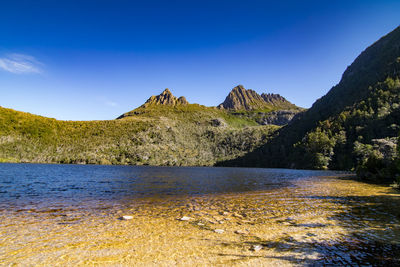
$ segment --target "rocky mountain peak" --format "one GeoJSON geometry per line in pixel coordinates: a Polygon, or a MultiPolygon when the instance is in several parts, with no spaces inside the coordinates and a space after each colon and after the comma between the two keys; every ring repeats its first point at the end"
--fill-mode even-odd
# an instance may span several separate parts
{"type": "Polygon", "coordinates": [[[162,93],[156,96],[151,96],[142,106],[142,107],[146,107],[156,105],[170,105],[168,106],[184,105],[189,104],[185,97],[182,96],[178,98],[174,96],[168,88],[166,88],[162,93]]]}
{"type": "Polygon", "coordinates": [[[264,101],[261,96],[254,91],[255,90],[245,89],[243,85],[239,85],[235,87],[230,91],[230,92],[223,103],[219,105],[219,108],[238,110],[246,109],[245,110],[260,108],[264,105],[264,101]]]}
{"type": "Polygon", "coordinates": [[[253,90],[249,89],[245,89],[243,85],[239,85],[234,87],[228,95],[223,103],[217,107],[222,109],[241,110],[251,110],[271,108],[295,108],[296,106],[292,104],[283,97],[278,94],[264,94],[260,95],[253,90]]]}

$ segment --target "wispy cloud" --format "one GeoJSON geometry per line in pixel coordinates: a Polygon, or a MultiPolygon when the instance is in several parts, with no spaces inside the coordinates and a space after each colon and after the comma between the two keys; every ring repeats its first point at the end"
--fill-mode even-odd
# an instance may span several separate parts
{"type": "Polygon", "coordinates": [[[105,103],[107,106],[114,107],[118,106],[119,105],[115,102],[110,101],[106,101],[105,103]]]}
{"type": "Polygon", "coordinates": [[[33,57],[33,56],[21,54],[9,54],[3,57],[0,57],[0,69],[16,74],[21,74],[34,73],[38,74],[42,73],[42,71],[40,67],[44,65],[33,57]]]}

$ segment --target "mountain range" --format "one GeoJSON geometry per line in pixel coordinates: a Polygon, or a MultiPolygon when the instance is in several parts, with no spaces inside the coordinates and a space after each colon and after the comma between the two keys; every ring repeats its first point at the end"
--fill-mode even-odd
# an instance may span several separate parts
{"type": "MultiPolygon", "coordinates": [[[[175,97],[169,89],[165,89],[161,94],[149,98],[144,104],[133,110],[123,114],[115,120],[101,121],[60,121],[0,107],[0,161],[7,162],[68,163],[93,164],[176,165],[214,165],[217,161],[231,159],[253,150],[265,142],[271,133],[277,129],[279,124],[288,123],[293,116],[303,110],[288,102],[281,97],[271,97],[275,102],[283,105],[277,105],[271,101],[265,103],[262,110],[258,110],[259,105],[251,105],[251,100],[245,97],[241,99],[248,104],[246,109],[223,109],[215,107],[208,107],[197,104],[190,104],[185,97],[175,97]],[[269,118],[268,124],[257,119],[262,115],[269,118]],[[282,107],[290,108],[285,113],[277,114],[282,107]]],[[[239,85],[233,89],[230,95],[240,87],[243,92],[250,91],[239,85]]]]}
{"type": "Polygon", "coordinates": [[[141,106],[120,116],[114,121],[71,122],[59,121],[0,107],[0,160],[22,162],[91,163],[171,165],[206,165],[272,167],[353,170],[373,163],[392,168],[390,164],[396,156],[396,146],[400,128],[400,26],[364,50],[345,71],[339,83],[331,88],[327,94],[318,100],[307,110],[296,106],[278,94],[265,93],[259,94],[255,91],[239,85],[232,89],[224,101],[216,107],[207,107],[197,104],[190,104],[185,97],[176,97],[166,88],[160,95],[152,96],[141,106]]]}

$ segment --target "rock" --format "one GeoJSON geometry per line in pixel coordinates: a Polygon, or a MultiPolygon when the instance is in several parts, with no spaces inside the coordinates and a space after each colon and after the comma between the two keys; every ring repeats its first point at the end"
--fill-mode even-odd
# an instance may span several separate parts
{"type": "Polygon", "coordinates": [[[133,219],[133,216],[125,215],[123,216],[119,219],[125,220],[129,220],[133,219]]]}
{"type": "Polygon", "coordinates": [[[257,122],[262,125],[277,125],[282,126],[287,124],[302,110],[277,110],[279,111],[274,111],[266,113],[263,113],[259,114],[259,118],[257,118],[257,122]]]}
{"type": "Polygon", "coordinates": [[[238,234],[245,235],[249,233],[247,230],[236,230],[235,233],[238,234]]]}
{"type": "Polygon", "coordinates": [[[195,211],[199,211],[202,209],[198,206],[193,206],[193,210],[195,211]]]}
{"type": "Polygon", "coordinates": [[[237,213],[234,213],[233,216],[239,218],[243,218],[243,216],[237,213]]]}
{"type": "Polygon", "coordinates": [[[204,226],[206,224],[202,223],[200,223],[200,222],[196,224],[199,226],[204,226]]]}
{"type": "Polygon", "coordinates": [[[224,230],[222,229],[215,229],[214,232],[220,234],[224,233],[224,230]]]}
{"type": "Polygon", "coordinates": [[[256,252],[261,250],[263,247],[262,245],[253,245],[251,249],[252,250],[256,252]]]}
{"type": "Polygon", "coordinates": [[[191,218],[186,216],[181,217],[179,220],[182,221],[187,221],[191,220],[191,218]]]}
{"type": "Polygon", "coordinates": [[[213,219],[219,222],[220,221],[224,220],[224,218],[219,216],[213,216],[213,219]]]}
{"type": "Polygon", "coordinates": [[[182,96],[178,98],[177,103],[177,104],[181,105],[185,105],[189,104],[189,103],[184,96],[182,96]]]}
{"type": "Polygon", "coordinates": [[[212,119],[211,121],[211,125],[215,127],[226,127],[227,125],[225,121],[221,118],[215,118],[217,119],[212,119]]]}

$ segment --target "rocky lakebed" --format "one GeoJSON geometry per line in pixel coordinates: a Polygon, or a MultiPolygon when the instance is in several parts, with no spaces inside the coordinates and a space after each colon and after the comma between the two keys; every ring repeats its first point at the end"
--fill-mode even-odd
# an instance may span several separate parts
{"type": "Polygon", "coordinates": [[[400,205],[400,194],[389,187],[367,184],[344,177],[311,177],[297,180],[286,186],[257,191],[190,195],[153,196],[111,203],[97,203],[90,208],[80,208],[76,205],[57,207],[56,203],[51,207],[26,206],[21,209],[0,209],[0,265],[6,266],[11,265],[24,266],[33,264],[41,266],[90,265],[125,266],[217,265],[258,266],[339,265],[399,265],[400,237],[400,221],[399,212],[394,212],[400,205]]]}

